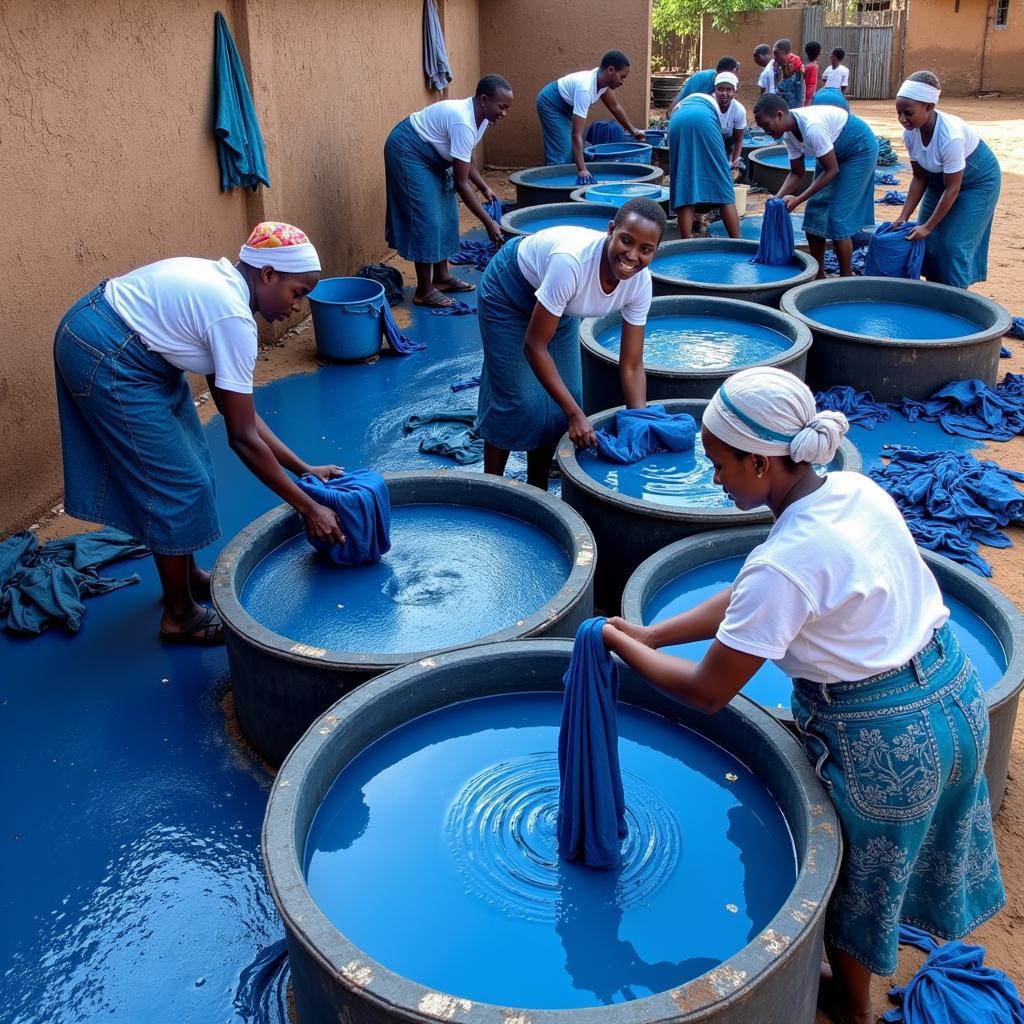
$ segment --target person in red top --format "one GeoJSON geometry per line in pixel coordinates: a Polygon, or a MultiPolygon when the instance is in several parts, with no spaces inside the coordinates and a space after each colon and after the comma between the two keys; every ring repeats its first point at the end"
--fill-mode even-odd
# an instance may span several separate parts
{"type": "Polygon", "coordinates": [[[817,62],[822,50],[820,43],[812,41],[807,43],[804,48],[806,57],[806,61],[803,69],[805,89],[804,105],[810,105],[817,88],[818,74],[818,67],[817,62]]]}

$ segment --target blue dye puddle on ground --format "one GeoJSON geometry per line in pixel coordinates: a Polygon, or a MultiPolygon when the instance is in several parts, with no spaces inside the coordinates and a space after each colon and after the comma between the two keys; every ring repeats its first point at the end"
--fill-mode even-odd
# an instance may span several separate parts
{"type": "MultiPolygon", "coordinates": [[[[758,153],[757,162],[773,167],[780,168],[791,168],[791,160],[787,153],[783,151],[772,153],[758,153]]],[[[813,156],[805,155],[804,160],[805,170],[813,174],[816,170],[816,161],[813,156]]]]}
{"type": "MultiPolygon", "coordinates": [[[[644,345],[644,364],[649,368],[692,371],[736,368],[775,358],[792,344],[782,333],[761,325],[734,318],[699,316],[654,316],[647,321],[644,345]]],[[[596,339],[601,346],[618,355],[621,341],[621,328],[615,327],[602,332],[596,339]]]]}
{"type": "MultiPolygon", "coordinates": [[[[695,607],[733,583],[744,561],[743,557],[737,556],[711,562],[684,572],[658,589],[648,601],[642,612],[643,624],[652,625],[695,607]]],[[[988,624],[957,598],[944,594],[944,599],[951,616],[951,625],[961,645],[973,662],[985,689],[989,689],[1001,678],[1006,668],[1006,657],[997,638],[988,624]]],[[[767,661],[743,688],[744,694],[767,709],[790,711],[791,681],[773,662],[767,661]]],[[[700,660],[711,644],[710,640],[677,645],[663,648],[668,653],[695,661],[700,660]]]]}
{"type": "Polygon", "coordinates": [[[876,338],[904,340],[934,341],[958,338],[977,333],[980,329],[979,325],[963,317],[927,306],[927,295],[922,295],[921,304],[872,300],[827,303],[804,310],[805,315],[824,325],[848,332],[876,338]]]}
{"type": "Polygon", "coordinates": [[[433,989],[467,999],[533,1009],[581,1008],[628,1001],[675,987],[711,969],[739,950],[767,924],[792,891],[796,870],[793,842],[784,819],[766,786],[733,755],[676,723],[625,704],[619,707],[620,754],[629,830],[619,871],[595,870],[559,860],[556,839],[559,780],[556,750],[562,702],[560,693],[493,696],[467,701],[418,718],[392,731],[349,763],[330,789],[312,823],[304,858],[312,897],[344,935],[384,966],[433,989]]]}
{"type": "Polygon", "coordinates": [[[391,549],[378,564],[343,568],[317,555],[302,534],[286,542],[261,560],[243,586],[242,603],[255,620],[282,636],[308,645],[335,650],[382,653],[408,653],[464,644],[501,631],[534,614],[558,593],[572,569],[564,549],[545,531],[512,517],[485,509],[437,505],[403,505],[392,508],[391,549]]]}
{"type": "MultiPolygon", "coordinates": [[[[576,172],[568,172],[563,174],[539,176],[533,179],[528,175],[524,175],[524,184],[532,186],[559,188],[578,187],[576,172]]],[[[593,173],[596,184],[626,182],[635,182],[637,178],[645,175],[650,172],[646,169],[641,172],[630,173],[629,171],[615,172],[604,171],[593,173]]]]}
{"type": "Polygon", "coordinates": [[[985,443],[981,440],[948,434],[939,424],[920,420],[912,423],[895,411],[889,421],[877,425],[871,430],[855,424],[851,425],[847,439],[859,449],[863,459],[863,473],[868,473],[883,466],[886,446],[909,447],[924,451],[941,451],[948,450],[963,453],[972,453],[979,458],[985,458],[985,443]]]}
{"type": "Polygon", "coordinates": [[[777,266],[751,263],[752,253],[708,252],[698,252],[657,255],[651,265],[652,272],[667,277],[698,284],[732,285],[737,287],[773,283],[795,277],[803,268],[795,263],[777,266]]]}
{"type": "Polygon", "coordinates": [[[575,204],[580,207],[579,212],[574,211],[560,216],[539,217],[531,219],[523,219],[515,225],[518,230],[532,233],[554,227],[563,227],[567,226],[585,228],[606,232],[611,218],[605,213],[594,213],[589,211],[586,204],[575,204]]]}

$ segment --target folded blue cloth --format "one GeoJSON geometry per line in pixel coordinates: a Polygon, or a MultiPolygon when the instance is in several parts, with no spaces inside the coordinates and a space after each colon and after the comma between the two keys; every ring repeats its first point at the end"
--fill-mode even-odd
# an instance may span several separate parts
{"type": "Polygon", "coordinates": [[[902,191],[895,190],[885,191],[882,197],[876,199],[876,204],[897,205],[902,205],[907,200],[907,193],[902,191]]]}
{"type": "Polygon", "coordinates": [[[751,262],[756,264],[783,265],[792,263],[795,249],[794,233],[791,216],[783,199],[771,198],[765,204],[757,251],[751,262]]]}
{"type": "Polygon", "coordinates": [[[876,402],[870,392],[860,392],[849,386],[834,386],[824,392],[815,393],[816,404],[819,411],[835,411],[842,412],[851,424],[855,424],[871,431],[878,423],[888,421],[891,417],[890,405],[876,402]]]}
{"type": "Polygon", "coordinates": [[[410,416],[405,425],[405,432],[410,433],[425,427],[431,428],[420,436],[419,451],[425,454],[432,454],[454,459],[459,465],[481,461],[484,453],[484,441],[475,428],[477,412],[472,406],[453,409],[443,409],[410,416]]]}
{"type": "Polygon", "coordinates": [[[308,496],[336,512],[345,539],[344,544],[308,537],[310,544],[337,565],[352,566],[378,562],[390,548],[390,502],[386,483],[380,474],[369,470],[354,470],[325,482],[312,475],[302,475],[297,484],[308,496]]]}
{"type": "Polygon", "coordinates": [[[1013,317],[1011,327],[1005,336],[1015,339],[1024,340],[1024,317],[1013,317]]]}
{"type": "Polygon", "coordinates": [[[461,380],[452,383],[449,387],[452,392],[458,392],[479,387],[481,378],[479,373],[468,378],[461,380]]]}
{"type": "Polygon", "coordinates": [[[686,413],[668,414],[663,405],[655,404],[642,409],[629,409],[616,412],[614,432],[602,430],[596,431],[598,452],[601,458],[621,464],[631,464],[655,452],[691,450],[694,446],[697,426],[694,418],[686,413]]]}
{"type": "Polygon", "coordinates": [[[613,868],[619,865],[621,841],[626,836],[625,805],[618,754],[617,710],[618,669],[604,645],[601,633],[606,618],[596,617],[584,622],[577,631],[570,662],[564,680],[565,690],[558,746],[560,781],[558,829],[558,849],[561,857],[568,860],[582,859],[590,867],[613,868]]]}
{"type": "Polygon", "coordinates": [[[390,306],[385,302],[382,308],[382,313],[384,324],[384,335],[387,342],[395,353],[405,355],[426,349],[426,343],[414,340],[403,333],[398,326],[391,311],[390,306]]]}
{"type": "Polygon", "coordinates": [[[889,221],[878,226],[868,245],[863,272],[868,276],[915,279],[920,277],[925,255],[925,240],[908,241],[907,234],[917,226],[917,222],[908,222],[897,228],[889,221]]]}
{"type": "Polygon", "coordinates": [[[1021,375],[1007,374],[1010,381],[993,388],[976,379],[954,382],[940,389],[929,400],[921,402],[903,398],[899,404],[900,411],[912,422],[920,419],[931,422],[938,422],[946,432],[954,435],[1001,441],[1006,441],[1024,431],[1024,396],[1018,388],[1021,375]]]}
{"type": "Polygon", "coordinates": [[[1024,1005],[1011,979],[1003,972],[984,964],[985,948],[956,941],[947,942],[942,946],[928,933],[906,925],[900,925],[900,943],[914,946],[929,954],[923,965],[905,986],[893,986],[888,995],[902,1005],[882,1015],[881,1019],[892,1024],[1024,1024],[1024,1005]]]}
{"type": "Polygon", "coordinates": [[[461,300],[453,298],[450,305],[434,307],[429,310],[432,315],[439,316],[458,316],[476,314],[477,310],[461,300]]]}
{"type": "Polygon", "coordinates": [[[876,171],[874,177],[875,185],[895,185],[899,184],[899,180],[897,176],[893,174],[885,172],[880,172],[876,171]]]}
{"type": "Polygon", "coordinates": [[[1013,354],[1011,350],[1006,346],[1001,346],[1000,353],[1000,358],[1011,358],[1013,354]]]}
{"type": "Polygon", "coordinates": [[[101,575],[99,569],[106,564],[124,558],[134,558],[148,554],[147,547],[118,530],[106,528],[58,539],[41,546],[35,532],[25,531],[10,536],[0,544],[0,623],[13,632],[36,636],[55,624],[61,624],[71,634],[79,630],[84,612],[83,597],[105,593],[139,581],[139,576],[114,577],[101,575]]]}
{"type": "Polygon", "coordinates": [[[878,155],[876,161],[877,166],[892,166],[898,163],[898,157],[889,139],[883,136],[875,136],[878,143],[878,155]]]}

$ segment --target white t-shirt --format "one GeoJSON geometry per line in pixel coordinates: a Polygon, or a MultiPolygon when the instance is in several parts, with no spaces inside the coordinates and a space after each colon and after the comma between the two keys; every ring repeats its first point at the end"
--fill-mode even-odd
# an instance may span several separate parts
{"type": "Polygon", "coordinates": [[[575,72],[558,79],[556,84],[560,95],[565,102],[573,107],[573,116],[587,118],[590,106],[606,91],[607,87],[598,89],[597,82],[599,67],[589,70],[575,72]]]}
{"type": "Polygon", "coordinates": [[[633,277],[619,282],[610,294],[603,291],[600,278],[600,259],[607,234],[596,230],[568,226],[544,229],[523,238],[517,249],[517,259],[520,270],[536,292],[536,299],[555,316],[598,317],[620,310],[623,321],[638,326],[645,326],[652,297],[652,280],[649,268],[645,268],[633,277]]]}
{"type": "Polygon", "coordinates": [[[795,108],[791,112],[798,123],[804,140],[800,142],[791,132],[784,133],[783,140],[791,160],[808,154],[817,158],[833,150],[835,142],[846,126],[850,114],[841,107],[825,104],[795,108]]]}
{"type": "Polygon", "coordinates": [[[774,93],[776,90],[776,86],[774,64],[774,60],[762,69],[757,82],[758,86],[764,89],[765,93],[774,93]]]}
{"type": "Polygon", "coordinates": [[[746,112],[743,105],[734,99],[725,113],[718,107],[718,113],[723,136],[731,138],[735,130],[744,130],[746,126],[746,112]]]}
{"type": "Polygon", "coordinates": [[[926,148],[923,143],[920,130],[904,131],[903,137],[910,159],[926,170],[933,173],[956,173],[965,169],[967,159],[976,149],[980,140],[979,134],[958,116],[937,111],[936,123],[931,141],[926,148]]]}
{"type": "Polygon", "coordinates": [[[171,365],[186,371],[214,375],[217,388],[242,394],[253,392],[253,371],[257,356],[257,326],[250,308],[249,289],[243,277],[226,257],[217,261],[179,256],[147,265],[106,282],[105,298],[124,321],[137,332],[148,349],[163,356],[171,365]]]}
{"type": "Polygon", "coordinates": [[[730,648],[774,661],[785,674],[823,683],[855,681],[902,665],[918,652],[950,616],[936,581],[920,555],[899,510],[889,495],[869,478],[850,472],[831,473],[817,490],[786,508],[765,540],[745,559],[716,639],[730,648]]]}
{"type": "Polygon", "coordinates": [[[421,110],[410,115],[410,123],[420,138],[434,146],[444,160],[470,162],[474,148],[483,137],[489,122],[485,118],[480,125],[476,125],[473,96],[462,100],[445,100],[434,103],[421,110]]]}
{"type": "Polygon", "coordinates": [[[820,75],[820,83],[819,88],[830,88],[841,89],[849,86],[849,68],[842,64],[835,67],[826,66],[820,75]]]}

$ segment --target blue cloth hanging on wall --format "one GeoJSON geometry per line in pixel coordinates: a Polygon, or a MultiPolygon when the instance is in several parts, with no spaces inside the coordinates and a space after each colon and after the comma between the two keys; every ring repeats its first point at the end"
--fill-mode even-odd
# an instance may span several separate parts
{"type": "Polygon", "coordinates": [[[791,216],[783,199],[771,198],[766,201],[757,251],[751,262],[757,264],[763,264],[776,266],[790,264],[793,260],[795,249],[794,233],[791,216]]]}
{"type": "Polygon", "coordinates": [[[443,32],[435,0],[424,0],[423,23],[423,51],[424,69],[431,90],[443,92],[452,80],[452,75],[443,32]]]}
{"type": "Polygon", "coordinates": [[[931,422],[938,422],[948,434],[989,440],[1006,441],[1024,431],[1024,396],[1021,392],[1020,383],[1024,379],[1023,375],[1007,374],[1007,380],[993,389],[979,380],[956,381],[940,389],[927,401],[921,402],[905,398],[900,401],[900,410],[911,423],[919,419],[931,422]]]}
{"type": "Polygon", "coordinates": [[[621,840],[626,837],[625,804],[619,761],[617,719],[618,669],[604,645],[601,633],[606,617],[595,617],[585,621],[577,631],[569,666],[563,680],[565,689],[558,747],[560,781],[558,828],[558,847],[560,856],[568,860],[582,859],[589,867],[614,868],[620,863],[621,840]]]}
{"type": "Polygon", "coordinates": [[[849,386],[834,386],[826,391],[814,394],[818,411],[835,411],[843,413],[851,424],[859,425],[871,431],[878,423],[888,421],[892,414],[887,404],[876,402],[870,392],[856,390],[849,386]]]}
{"type": "Polygon", "coordinates": [[[341,544],[307,536],[311,545],[339,566],[354,566],[377,562],[390,548],[390,502],[386,483],[381,475],[369,470],[354,470],[325,482],[312,475],[303,475],[298,482],[299,487],[308,495],[319,503],[333,510],[337,515],[345,541],[341,544]]]}
{"type": "Polygon", "coordinates": [[[886,222],[878,226],[868,245],[864,268],[865,276],[916,279],[920,277],[925,255],[925,240],[909,241],[906,235],[917,226],[917,222],[908,222],[897,228],[891,222],[886,222]]]}
{"type": "Polygon", "coordinates": [[[697,428],[694,418],[686,413],[668,414],[663,405],[655,404],[645,408],[621,410],[615,413],[614,431],[596,430],[598,452],[601,458],[621,464],[632,464],[651,454],[668,451],[676,452],[693,450],[697,428]]]}
{"type": "Polygon", "coordinates": [[[216,97],[215,130],[222,191],[240,187],[255,191],[259,183],[269,187],[270,183],[262,138],[254,105],[242,62],[223,15],[218,11],[215,16],[215,83],[216,97]]]}

